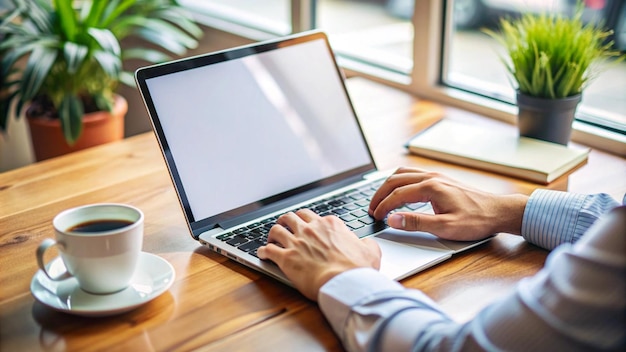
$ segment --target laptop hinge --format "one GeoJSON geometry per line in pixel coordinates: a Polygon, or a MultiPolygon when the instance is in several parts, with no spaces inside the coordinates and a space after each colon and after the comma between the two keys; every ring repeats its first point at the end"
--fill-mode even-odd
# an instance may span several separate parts
{"type": "Polygon", "coordinates": [[[204,226],[196,228],[192,230],[191,229],[192,235],[192,237],[197,240],[198,240],[200,235],[207,232],[212,233],[218,233],[224,231],[224,229],[218,225],[206,225],[208,226],[204,226]]]}

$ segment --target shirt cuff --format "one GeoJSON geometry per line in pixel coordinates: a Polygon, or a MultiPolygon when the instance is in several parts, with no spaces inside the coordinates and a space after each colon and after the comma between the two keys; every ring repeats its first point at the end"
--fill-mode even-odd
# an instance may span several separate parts
{"type": "Polygon", "coordinates": [[[522,236],[528,241],[546,249],[553,249],[563,243],[575,243],[597,219],[598,217],[620,204],[606,194],[587,195],[541,189],[537,189],[530,196],[524,212],[522,224],[522,236]]]}
{"type": "Polygon", "coordinates": [[[343,334],[344,328],[351,311],[351,307],[373,295],[382,292],[387,292],[402,291],[405,289],[402,285],[395,281],[391,280],[379,272],[371,268],[358,268],[347,271],[336,276],[323,285],[318,295],[318,303],[322,311],[338,336],[343,339],[343,334]]]}
{"type": "Polygon", "coordinates": [[[531,195],[528,200],[524,213],[522,225],[522,236],[528,241],[546,249],[552,249],[564,242],[572,242],[565,237],[572,233],[573,228],[577,214],[586,196],[572,193],[537,189],[531,195]]]}

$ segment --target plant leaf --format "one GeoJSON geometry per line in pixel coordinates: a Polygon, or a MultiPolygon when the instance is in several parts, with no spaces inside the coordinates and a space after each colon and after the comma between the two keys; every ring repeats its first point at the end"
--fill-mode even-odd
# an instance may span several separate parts
{"type": "Polygon", "coordinates": [[[86,18],[82,24],[86,27],[99,27],[99,20],[101,19],[105,9],[107,5],[107,1],[101,0],[96,0],[91,2],[91,6],[89,9],[88,14],[86,18]]]}
{"type": "Polygon", "coordinates": [[[177,27],[163,20],[157,19],[148,19],[144,26],[152,30],[156,31],[161,32],[162,35],[167,36],[177,41],[183,45],[187,48],[195,48],[197,45],[197,41],[193,37],[181,30],[177,27]]]}
{"type": "Polygon", "coordinates": [[[22,110],[23,107],[26,102],[26,101],[23,96],[19,95],[16,97],[19,97],[15,106],[15,116],[21,116],[22,110]]]}
{"type": "Polygon", "coordinates": [[[82,122],[82,118],[84,114],[84,109],[83,104],[79,98],[79,97],[72,93],[67,93],[63,98],[58,108],[58,112],[64,137],[69,145],[73,145],[81,134],[83,129],[82,122]]]}
{"type": "MultiPolygon", "coordinates": [[[[109,28],[110,25],[121,16],[121,14],[125,12],[135,4],[136,0],[125,0],[120,3],[119,0],[113,0],[115,1],[110,1],[107,7],[103,18],[100,24],[101,27],[105,28],[109,28]]],[[[118,38],[123,39],[119,35],[118,38]]]]}
{"type": "Polygon", "coordinates": [[[176,24],[181,28],[190,34],[195,37],[201,37],[203,33],[202,29],[194,22],[192,17],[189,12],[182,8],[176,7],[178,8],[170,8],[159,11],[155,14],[157,18],[161,18],[170,22],[176,24]]]}
{"type": "Polygon", "coordinates": [[[581,66],[573,63],[569,64],[573,66],[569,68],[573,74],[568,75],[566,80],[559,86],[560,90],[559,95],[561,97],[566,97],[577,93],[580,91],[575,88],[580,85],[581,82],[579,82],[577,77],[579,77],[581,66]]]}
{"type": "Polygon", "coordinates": [[[67,65],[67,69],[69,74],[75,74],[81,66],[83,64],[84,60],[88,53],[88,47],[71,42],[66,42],[64,46],[64,54],[67,65]]]}
{"type": "Polygon", "coordinates": [[[4,39],[0,44],[0,50],[19,50],[21,46],[25,45],[33,41],[34,38],[25,37],[21,36],[11,36],[7,39],[4,39]]]}
{"type": "Polygon", "coordinates": [[[47,4],[43,4],[38,0],[36,5],[31,1],[19,1],[19,5],[16,1],[16,7],[19,8],[20,14],[22,18],[26,18],[30,21],[26,21],[33,26],[32,29],[36,29],[40,33],[47,33],[51,32],[52,28],[52,24],[49,17],[47,9],[51,8],[47,4]]]}
{"type": "Polygon", "coordinates": [[[134,75],[130,72],[126,71],[122,71],[124,72],[121,72],[120,77],[119,76],[121,82],[131,87],[136,87],[136,83],[134,77],[134,75]]]}
{"type": "Polygon", "coordinates": [[[32,39],[37,38],[40,34],[34,26],[30,22],[26,22],[21,24],[9,23],[0,26],[0,34],[23,36],[32,39]]]}
{"type": "MultiPolygon", "coordinates": [[[[16,61],[36,47],[44,45],[44,46],[53,47],[57,45],[57,41],[45,38],[38,41],[18,47],[16,47],[12,50],[6,51],[4,52],[4,56],[0,62],[0,77],[7,77],[9,73],[16,61]]],[[[0,86],[0,90],[3,88],[0,86]]]]}
{"type": "MultiPolygon", "coordinates": [[[[1,29],[7,26],[21,15],[21,10],[16,8],[12,10],[9,14],[3,15],[5,16],[0,23],[0,29],[1,29]]],[[[0,32],[4,32],[2,31],[0,31],[0,32]]]]}
{"type": "MultiPolygon", "coordinates": [[[[35,3],[37,3],[38,7],[42,9],[43,12],[48,13],[52,11],[54,9],[50,0],[34,0],[35,3]]],[[[21,0],[19,1],[30,2],[28,1],[32,2],[34,1],[28,0],[21,0]]]]}
{"type": "Polygon", "coordinates": [[[24,100],[31,100],[38,92],[56,59],[58,52],[53,48],[37,46],[31,53],[23,73],[21,90],[21,94],[24,100]]]}
{"type": "Polygon", "coordinates": [[[549,59],[544,62],[545,67],[544,68],[546,85],[545,83],[546,93],[546,95],[552,98],[556,98],[555,89],[554,90],[555,85],[553,77],[552,69],[550,65],[550,61],[549,59]]]}
{"type": "Polygon", "coordinates": [[[152,29],[144,28],[146,29],[141,29],[137,32],[138,36],[145,40],[161,47],[173,53],[178,55],[182,55],[186,52],[187,48],[178,41],[170,36],[163,36],[161,32],[152,29]]]}
{"type": "Polygon", "coordinates": [[[111,53],[118,56],[121,54],[120,44],[115,36],[111,31],[107,29],[95,28],[89,28],[88,33],[98,44],[103,50],[111,53]]]}
{"type": "Polygon", "coordinates": [[[103,111],[107,111],[111,112],[113,109],[114,105],[112,101],[103,94],[100,92],[96,94],[95,93],[93,97],[98,108],[103,111]]]}
{"type": "Polygon", "coordinates": [[[98,50],[93,53],[93,56],[102,68],[107,75],[114,78],[118,78],[120,73],[122,64],[121,65],[120,57],[112,54],[109,52],[98,50]]]}
{"type": "Polygon", "coordinates": [[[66,38],[71,41],[75,41],[76,37],[77,24],[76,15],[72,7],[72,1],[68,0],[54,0],[55,7],[57,11],[59,18],[59,22],[66,38]]]}
{"type": "Polygon", "coordinates": [[[165,21],[151,18],[145,18],[137,16],[132,16],[117,24],[119,32],[119,27],[124,27],[133,28],[131,31],[139,37],[157,45],[173,53],[180,55],[184,54],[186,50],[197,46],[197,41],[192,37],[177,27],[165,21]]]}

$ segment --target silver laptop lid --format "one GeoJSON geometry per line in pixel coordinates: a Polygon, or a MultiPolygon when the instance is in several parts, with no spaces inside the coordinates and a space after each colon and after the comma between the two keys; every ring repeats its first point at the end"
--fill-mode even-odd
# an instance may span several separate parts
{"type": "Polygon", "coordinates": [[[245,221],[355,181],[376,168],[345,88],[340,70],[337,65],[325,34],[321,32],[308,32],[302,34],[138,69],[135,76],[193,236],[217,226],[225,228],[240,221],[245,221]]]}

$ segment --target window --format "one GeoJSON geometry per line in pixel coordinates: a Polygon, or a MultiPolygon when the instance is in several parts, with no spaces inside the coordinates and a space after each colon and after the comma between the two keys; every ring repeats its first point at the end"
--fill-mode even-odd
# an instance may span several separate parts
{"type": "MultiPolygon", "coordinates": [[[[208,25],[255,40],[297,32],[313,28],[321,28],[328,33],[341,65],[350,73],[368,76],[422,96],[511,122],[515,121],[514,91],[510,84],[504,67],[498,57],[498,45],[480,30],[482,26],[493,26],[501,15],[514,15],[523,11],[567,11],[576,0],[302,0],[270,0],[261,2],[253,0],[183,0],[196,11],[206,15],[208,25]]],[[[626,62],[621,62],[603,73],[585,90],[582,103],[579,107],[575,128],[586,136],[585,143],[594,144],[593,139],[600,135],[611,140],[611,148],[623,150],[626,142],[626,62]]],[[[615,31],[614,41],[619,49],[626,51],[626,2],[618,0],[586,0],[585,19],[591,22],[604,23],[615,31]]]]}
{"type": "Polygon", "coordinates": [[[339,56],[351,60],[356,63],[363,63],[409,77],[413,65],[412,46],[414,29],[410,20],[412,12],[412,0],[402,2],[394,0],[380,1],[320,0],[318,4],[318,14],[317,27],[327,32],[334,48],[339,56]]]}
{"type": "Polygon", "coordinates": [[[201,10],[201,12],[226,23],[230,22],[244,27],[248,27],[258,29],[278,35],[285,35],[292,32],[292,28],[290,10],[290,0],[267,0],[263,1],[247,0],[213,0],[209,1],[195,0],[180,1],[192,8],[201,10]]]}

